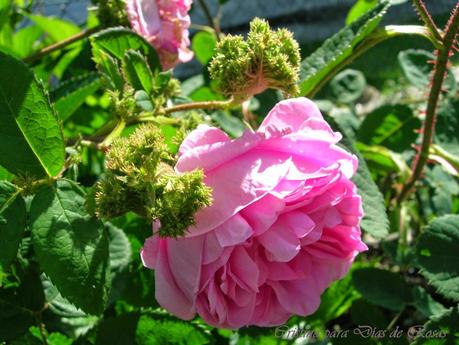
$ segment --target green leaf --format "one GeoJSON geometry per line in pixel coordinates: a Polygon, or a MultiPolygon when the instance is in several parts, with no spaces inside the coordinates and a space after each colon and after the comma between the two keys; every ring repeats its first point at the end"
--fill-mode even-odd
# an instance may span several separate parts
{"type": "Polygon", "coordinates": [[[414,116],[413,111],[408,106],[402,105],[385,105],[375,110],[366,116],[359,129],[357,135],[357,140],[369,145],[378,145],[386,147],[395,152],[401,152],[411,149],[411,145],[416,139],[418,135],[415,130],[421,128],[421,122],[418,118],[414,116]]]}
{"type": "Polygon", "coordinates": [[[104,80],[109,86],[113,90],[123,90],[124,85],[124,81],[119,69],[119,65],[116,59],[111,56],[103,51],[97,51],[97,58],[95,58],[98,68],[102,75],[104,80]]]}
{"type": "Polygon", "coordinates": [[[353,303],[350,311],[353,322],[358,325],[370,325],[379,329],[384,329],[387,325],[387,321],[384,314],[382,310],[376,306],[368,302],[364,299],[358,299],[353,303]]]}
{"type": "Polygon", "coordinates": [[[202,65],[206,65],[210,60],[214,54],[214,51],[216,47],[217,43],[215,35],[209,32],[201,31],[194,35],[192,42],[192,48],[198,60],[202,65]]]}
{"type": "Polygon", "coordinates": [[[242,121],[236,117],[230,115],[226,112],[222,111],[215,111],[211,116],[212,120],[216,122],[223,130],[233,137],[240,137],[246,128],[246,127],[242,121]]]}
{"type": "Polygon", "coordinates": [[[366,85],[366,81],[365,77],[362,72],[355,70],[351,69],[347,69],[337,74],[331,81],[330,84],[330,88],[333,96],[338,102],[343,103],[350,103],[354,102],[361,97],[364,91],[366,85]]]}
{"type": "Polygon", "coordinates": [[[100,88],[101,82],[97,74],[93,73],[73,78],[61,84],[57,89],[53,91],[52,95],[55,102],[55,108],[61,120],[64,121],[67,119],[85,102],[86,98],[90,96],[100,88]]]}
{"type": "Polygon", "coordinates": [[[136,51],[132,50],[128,50],[125,54],[123,60],[123,64],[122,64],[124,73],[132,87],[136,90],[143,90],[149,95],[151,95],[153,88],[153,75],[144,56],[140,53],[136,51]]]}
{"type": "Polygon", "coordinates": [[[32,312],[19,306],[11,304],[6,301],[0,299],[0,341],[4,341],[11,340],[26,332],[29,327],[34,323],[34,316],[32,312]]]}
{"type": "Polygon", "coordinates": [[[406,283],[401,275],[386,270],[374,268],[363,268],[355,270],[352,274],[352,279],[356,288],[366,300],[376,305],[395,311],[401,311],[406,305],[412,301],[411,287],[406,283]]]}
{"type": "MultiPolygon", "coordinates": [[[[417,49],[409,49],[399,53],[398,58],[400,65],[405,76],[412,85],[424,91],[429,87],[431,78],[433,71],[433,66],[432,62],[436,60],[436,56],[429,51],[417,49]]],[[[453,73],[449,70],[444,83],[443,87],[447,90],[449,95],[455,95],[457,88],[457,84],[453,73]]]]}
{"type": "Polygon", "coordinates": [[[128,266],[131,260],[132,253],[131,246],[129,240],[125,234],[124,231],[110,223],[107,223],[106,225],[108,233],[109,242],[110,262],[111,272],[119,272],[125,270],[128,266]]]}
{"type": "Polygon", "coordinates": [[[10,340],[14,339],[27,331],[30,326],[35,323],[35,314],[42,310],[45,302],[43,290],[39,276],[38,268],[34,265],[31,265],[25,270],[19,267],[15,272],[20,281],[20,285],[12,284],[10,287],[0,288],[0,341],[10,340]]]}
{"type": "Polygon", "coordinates": [[[13,36],[13,40],[12,42],[14,51],[19,57],[23,58],[27,56],[33,52],[34,47],[34,43],[43,35],[43,31],[38,27],[34,25],[32,25],[20,29],[16,31],[13,36]]]}
{"type": "Polygon", "coordinates": [[[0,32],[2,28],[8,21],[12,3],[8,0],[0,0],[0,32]]]}
{"type": "Polygon", "coordinates": [[[135,339],[137,326],[140,315],[139,313],[130,313],[121,315],[115,318],[108,318],[104,319],[99,326],[97,332],[96,343],[99,345],[110,345],[114,344],[133,345],[142,345],[137,343],[135,339]]]}
{"type": "Polygon", "coordinates": [[[76,338],[86,333],[95,326],[99,319],[97,316],[89,315],[76,307],[63,297],[46,275],[42,275],[42,282],[49,312],[52,314],[52,319],[47,320],[47,324],[50,328],[59,330],[76,338]]]}
{"type": "Polygon", "coordinates": [[[0,180],[4,180],[11,181],[14,176],[14,175],[9,172],[4,168],[1,165],[0,168],[0,180]]]}
{"type": "Polygon", "coordinates": [[[54,113],[44,92],[42,87],[35,79],[33,74],[24,63],[10,56],[0,52],[0,72],[1,78],[0,85],[0,164],[13,173],[26,174],[37,176],[56,176],[60,171],[63,165],[65,157],[63,135],[54,113]]]}
{"type": "Polygon", "coordinates": [[[436,288],[438,292],[448,298],[459,301],[459,267],[456,262],[459,262],[459,215],[448,215],[436,219],[427,226],[418,239],[416,246],[417,263],[421,269],[421,274],[427,278],[430,284],[436,288]]]}
{"type": "Polygon", "coordinates": [[[45,186],[39,190],[32,201],[31,210],[32,238],[35,251],[41,267],[60,291],[63,296],[87,313],[94,314],[99,314],[103,311],[108,299],[110,284],[109,249],[107,236],[102,223],[88,214],[85,208],[85,196],[83,191],[76,183],[66,180],[60,180],[51,185],[45,186]]]}
{"type": "Polygon", "coordinates": [[[427,292],[424,288],[417,286],[413,288],[413,303],[416,308],[426,317],[430,317],[436,315],[444,313],[446,309],[443,305],[435,301],[427,292]]]}
{"type": "Polygon", "coordinates": [[[198,74],[183,81],[181,85],[181,92],[182,96],[186,96],[186,97],[190,96],[193,92],[200,88],[204,86],[206,82],[203,74],[198,74]]]}
{"type": "Polygon", "coordinates": [[[349,12],[346,18],[346,25],[348,25],[355,21],[368,11],[373,8],[378,4],[378,0],[357,0],[357,1],[353,6],[349,12]]]}
{"type": "Polygon", "coordinates": [[[71,22],[61,19],[53,17],[46,17],[39,15],[27,15],[28,18],[33,22],[50,37],[53,42],[59,42],[63,40],[80,32],[81,31],[79,27],[71,22]]]}
{"type": "Polygon", "coordinates": [[[136,34],[131,30],[123,28],[112,28],[99,32],[91,37],[91,43],[96,53],[95,55],[97,60],[98,51],[101,50],[122,61],[126,52],[129,50],[135,50],[140,52],[145,56],[150,68],[154,74],[161,71],[161,67],[157,53],[151,45],[142,37],[136,34]]]}
{"type": "Polygon", "coordinates": [[[359,165],[356,173],[352,179],[356,185],[360,196],[362,197],[362,204],[364,212],[364,216],[361,222],[361,227],[363,231],[367,232],[374,237],[378,239],[386,237],[389,231],[389,220],[387,216],[387,211],[385,205],[384,199],[378,187],[373,180],[367,165],[363,157],[349,138],[350,137],[346,130],[338,125],[332,118],[326,116],[326,120],[331,124],[334,129],[338,130],[343,134],[343,138],[340,143],[357,156],[359,160],[359,165]]]}
{"type": "Polygon", "coordinates": [[[129,265],[131,261],[132,253],[131,245],[123,230],[116,227],[112,223],[107,223],[106,226],[108,234],[109,242],[110,262],[110,266],[112,286],[110,297],[110,303],[111,303],[119,299],[123,292],[127,283],[129,265]]]}
{"type": "Polygon", "coordinates": [[[142,345],[170,344],[185,345],[202,345],[211,343],[205,335],[192,325],[188,323],[177,321],[170,321],[166,320],[164,321],[156,320],[147,316],[141,316],[138,322],[136,334],[136,338],[137,344],[142,345]]]}
{"type": "MultiPolygon", "coordinates": [[[[34,326],[29,329],[29,330],[24,336],[20,338],[15,340],[11,345],[43,345],[43,340],[40,329],[38,327],[34,326]]],[[[63,334],[54,332],[49,334],[45,331],[47,341],[47,345],[72,345],[72,340],[67,337],[63,334]]]]}
{"type": "Polygon", "coordinates": [[[165,315],[143,315],[136,312],[121,315],[115,318],[109,318],[104,320],[100,325],[97,332],[97,338],[96,343],[99,345],[110,345],[114,344],[133,345],[154,345],[158,344],[197,345],[202,345],[210,343],[209,339],[198,329],[192,324],[173,319],[165,315]]]}
{"type": "Polygon", "coordinates": [[[153,105],[149,96],[145,91],[141,90],[139,91],[137,91],[134,96],[135,97],[136,103],[141,109],[148,112],[149,111],[153,111],[154,109],[154,105],[153,105]]]}
{"type": "Polygon", "coordinates": [[[408,331],[408,335],[411,340],[416,339],[411,345],[452,345],[457,344],[457,341],[459,333],[459,306],[455,306],[441,314],[433,316],[424,326],[417,326],[411,327],[408,331]]]}
{"type": "Polygon", "coordinates": [[[301,63],[300,80],[300,90],[302,95],[308,95],[316,90],[318,86],[326,80],[327,76],[341,66],[342,63],[353,54],[355,47],[360,43],[371,33],[375,30],[390,4],[386,1],[380,1],[375,7],[360,17],[360,18],[344,28],[323,43],[321,47],[308,57],[301,63]]]}
{"type": "Polygon", "coordinates": [[[26,208],[24,200],[19,194],[15,186],[5,181],[0,181],[0,263],[0,268],[6,271],[9,267],[11,263],[16,257],[19,247],[19,245],[26,227],[26,208]]]}

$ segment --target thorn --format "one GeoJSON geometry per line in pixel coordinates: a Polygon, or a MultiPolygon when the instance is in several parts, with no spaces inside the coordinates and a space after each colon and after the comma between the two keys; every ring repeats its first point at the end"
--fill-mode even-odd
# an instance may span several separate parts
{"type": "Polygon", "coordinates": [[[414,144],[412,144],[412,148],[416,151],[419,152],[421,148],[420,145],[414,144]]]}

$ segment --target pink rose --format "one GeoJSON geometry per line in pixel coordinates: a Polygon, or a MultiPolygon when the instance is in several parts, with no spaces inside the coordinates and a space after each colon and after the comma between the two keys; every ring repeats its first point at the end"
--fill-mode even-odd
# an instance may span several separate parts
{"type": "Polygon", "coordinates": [[[160,238],[156,235],[147,239],[141,255],[145,266],[155,270],[157,300],[165,308],[182,319],[192,319],[197,312],[209,325],[227,328],[238,328],[246,325],[273,326],[282,324],[293,314],[305,316],[314,313],[320,304],[320,296],[329,285],[346,274],[356,255],[368,248],[361,240],[359,223],[362,217],[361,199],[350,179],[357,169],[358,159],[335,144],[341,139],[340,133],[333,132],[314,103],[304,97],[283,101],[276,105],[256,132],[248,130],[239,139],[231,140],[219,129],[201,125],[187,137],[181,146],[176,171],[182,172],[200,168],[205,172],[205,182],[213,188],[214,203],[196,214],[197,225],[182,239],[160,238]]]}
{"type": "Polygon", "coordinates": [[[193,0],[127,0],[126,4],[128,17],[131,23],[132,28],[140,35],[146,38],[155,48],[158,52],[163,69],[167,70],[173,67],[180,62],[189,62],[193,57],[193,53],[187,48],[190,44],[189,35],[190,18],[188,14],[193,0]]]}

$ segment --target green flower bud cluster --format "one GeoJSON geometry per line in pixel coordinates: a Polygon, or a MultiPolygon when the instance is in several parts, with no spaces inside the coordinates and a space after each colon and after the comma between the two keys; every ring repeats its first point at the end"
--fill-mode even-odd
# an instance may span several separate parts
{"type": "Polygon", "coordinates": [[[250,24],[250,31],[246,40],[241,36],[228,35],[221,40],[217,46],[215,55],[210,64],[209,69],[211,78],[217,81],[218,90],[228,96],[232,96],[237,100],[245,100],[269,88],[278,89],[290,96],[295,96],[298,92],[297,82],[299,77],[300,59],[299,45],[294,39],[292,33],[285,29],[271,30],[267,21],[256,18],[250,24]]]}
{"type": "Polygon", "coordinates": [[[115,140],[108,151],[106,159],[106,174],[103,179],[96,184],[95,190],[96,213],[99,217],[107,219],[119,216],[131,211],[153,220],[157,220],[161,223],[160,235],[176,237],[184,234],[187,229],[195,223],[194,216],[198,210],[211,204],[211,189],[203,183],[203,173],[199,171],[194,171],[181,174],[177,174],[171,165],[173,160],[160,130],[152,124],[139,126],[131,136],[115,140]]]}
{"type": "Polygon", "coordinates": [[[127,16],[125,8],[126,6],[124,0],[92,0],[93,3],[98,6],[98,13],[97,11],[98,18],[102,26],[106,28],[110,27],[119,26],[129,26],[129,22],[127,16]]]}

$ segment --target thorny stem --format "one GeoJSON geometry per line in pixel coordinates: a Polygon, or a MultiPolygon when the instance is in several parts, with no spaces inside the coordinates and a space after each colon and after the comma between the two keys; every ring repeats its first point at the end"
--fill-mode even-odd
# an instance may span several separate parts
{"type": "Polygon", "coordinates": [[[428,159],[430,148],[434,134],[435,129],[436,111],[447,69],[449,58],[454,46],[459,27],[459,2],[454,9],[446,26],[444,38],[442,39],[443,44],[441,48],[437,50],[437,58],[435,64],[435,68],[427,104],[426,114],[422,131],[422,142],[418,153],[414,161],[411,177],[403,187],[397,199],[399,205],[409,196],[415,184],[420,177],[428,159]]]}
{"type": "Polygon", "coordinates": [[[419,15],[426,26],[435,39],[441,41],[443,40],[442,35],[441,35],[439,30],[428,11],[423,1],[424,0],[413,0],[414,5],[419,15]]]}
{"type": "Polygon", "coordinates": [[[31,63],[51,53],[64,48],[69,45],[87,37],[98,31],[101,28],[97,27],[96,27],[82,31],[77,34],[66,39],[62,41],[48,46],[43,48],[39,51],[28,56],[22,60],[27,63],[31,63]]]}

